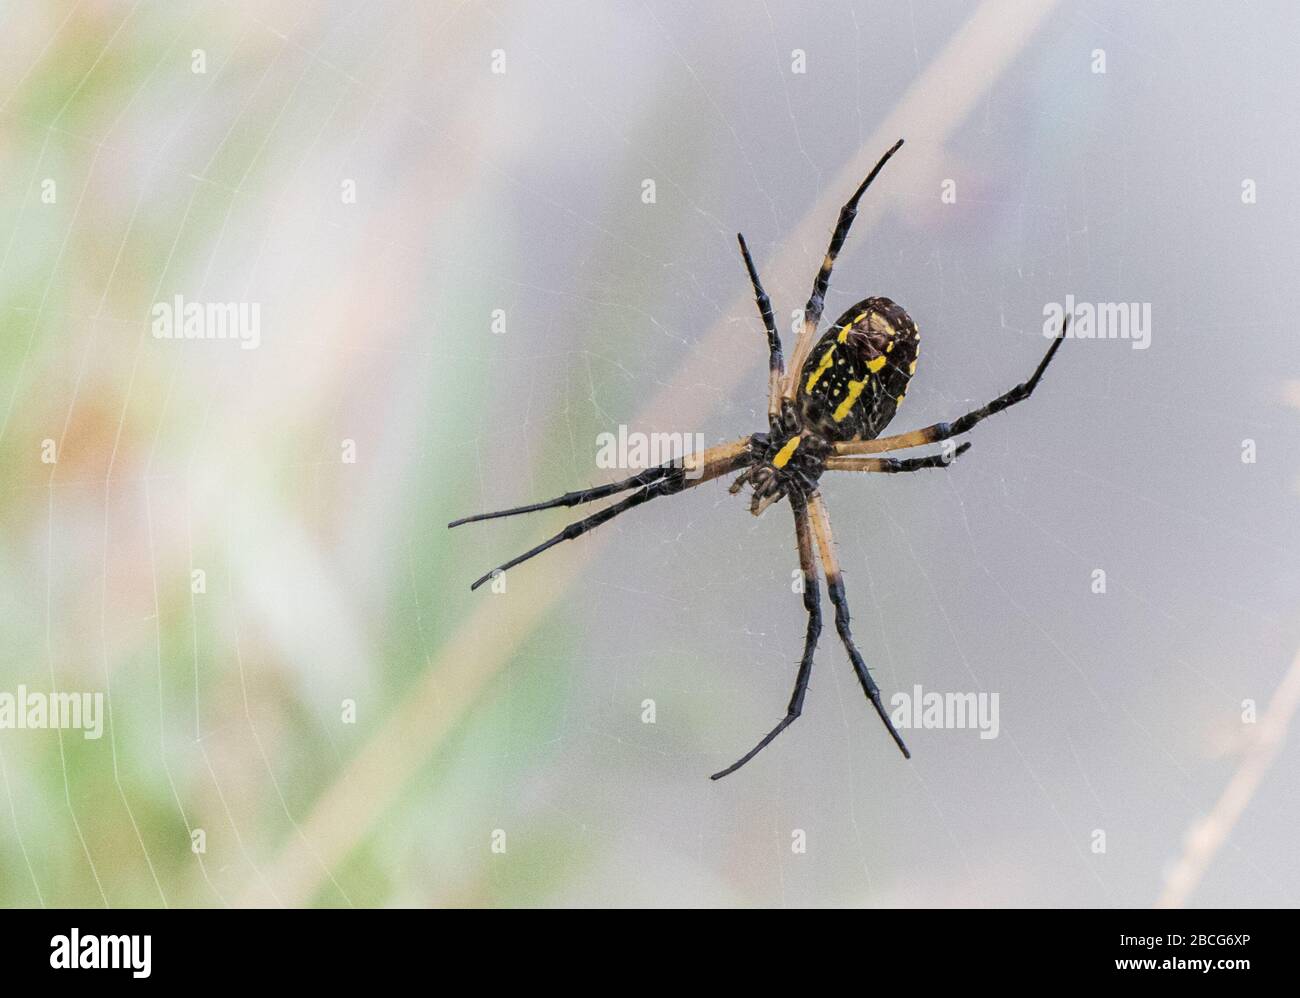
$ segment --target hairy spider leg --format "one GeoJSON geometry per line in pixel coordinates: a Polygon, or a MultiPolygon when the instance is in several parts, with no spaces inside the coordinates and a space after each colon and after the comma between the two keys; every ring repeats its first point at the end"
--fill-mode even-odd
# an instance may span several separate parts
{"type": "Polygon", "coordinates": [[[608,497],[630,489],[637,488],[661,479],[675,467],[672,462],[650,468],[621,481],[567,493],[554,499],[524,506],[463,517],[448,524],[449,529],[468,523],[529,513],[557,507],[570,507],[608,497]]]}
{"type": "Polygon", "coordinates": [[[815,341],[833,266],[856,216],[860,199],[891,157],[903,144],[901,137],[881,158],[841,210],[837,224],[832,235],[828,251],[815,278],[812,293],[805,307],[803,327],[797,339],[783,393],[785,398],[793,400],[804,363],[815,341]]]}
{"type": "MultiPolygon", "coordinates": [[[[628,510],[660,496],[675,494],[743,467],[751,460],[749,450],[750,438],[742,438],[730,443],[716,446],[696,455],[688,456],[680,466],[672,467],[626,498],[581,520],[569,524],[560,532],[541,544],[491,570],[472,584],[471,589],[476,589],[492,578],[495,573],[507,570],[540,554],[559,543],[576,538],[628,510]]],[[[537,508],[547,508],[557,502],[539,504],[537,508]]],[[[502,516],[514,511],[505,511],[502,516]]],[[[530,511],[525,507],[519,511],[530,511]]]]}
{"type": "Polygon", "coordinates": [[[784,376],[784,367],[780,339],[774,320],[770,299],[764,289],[743,235],[738,233],[737,237],[745,264],[755,295],[755,300],[766,331],[769,348],[769,384],[768,401],[769,423],[774,425],[780,410],[781,383],[784,376]]]}
{"type": "Polygon", "coordinates": [[[1067,316],[1058,335],[1029,380],[1018,385],[989,403],[950,422],[940,422],[924,428],[897,435],[868,440],[843,442],[835,445],[835,453],[839,456],[876,453],[942,441],[968,431],[983,420],[1030,397],[1057,351],[1066,337],[1069,321],[1067,316]]]}
{"type": "Polygon", "coordinates": [[[792,495],[791,502],[796,528],[796,536],[803,581],[803,601],[808,618],[803,654],[798,670],[794,689],[785,717],[748,752],[729,767],[712,775],[711,779],[716,781],[734,772],[753,758],[800,715],[808,688],[816,645],[822,626],[820,604],[819,585],[807,509],[803,499],[792,495]]]}
{"type": "Polygon", "coordinates": [[[906,473],[932,468],[946,468],[958,457],[965,453],[972,445],[968,442],[963,442],[951,456],[941,452],[920,457],[903,459],[891,458],[831,457],[825,461],[826,470],[841,471],[889,473],[906,473]]]}
{"type": "Polygon", "coordinates": [[[829,516],[820,494],[814,494],[807,500],[829,594],[835,609],[835,624],[864,692],[904,756],[910,759],[910,753],[884,707],[879,689],[855,644],[850,629],[850,618],[845,589],[835,553],[829,516]]]}

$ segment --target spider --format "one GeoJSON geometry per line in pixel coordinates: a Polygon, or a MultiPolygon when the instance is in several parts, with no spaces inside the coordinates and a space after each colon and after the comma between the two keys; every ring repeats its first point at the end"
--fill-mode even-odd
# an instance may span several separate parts
{"type": "Polygon", "coordinates": [[[882,702],[881,692],[853,639],[846,593],[834,546],[829,515],[817,485],[823,472],[903,473],[945,467],[969,448],[969,441],[921,457],[901,458],[867,456],[944,441],[971,430],[980,421],[1030,397],[1067,333],[1068,317],[1031,377],[994,400],[955,419],[900,434],[880,438],[902,402],[919,354],[919,329],[904,309],[886,297],[869,297],[850,307],[818,340],[817,333],[832,269],[855,217],[860,198],[903,143],[902,138],[886,152],[842,208],[806,307],[787,371],[771,305],[742,234],[737,238],[766,334],[769,351],[768,429],[641,472],[621,481],[568,493],[552,500],[458,519],[448,526],[588,503],[630,491],[630,495],[564,528],[560,533],[477,579],[471,589],[562,542],[578,537],[635,507],[738,471],[729,491],[734,495],[747,484],[752,488],[751,512],[756,516],[786,497],[793,512],[807,622],[803,652],[785,717],[739,760],[710,777],[716,781],[745,765],[801,715],[822,623],[815,546],[834,608],[836,629],[864,692],[903,756],[911,756],[882,702]]]}

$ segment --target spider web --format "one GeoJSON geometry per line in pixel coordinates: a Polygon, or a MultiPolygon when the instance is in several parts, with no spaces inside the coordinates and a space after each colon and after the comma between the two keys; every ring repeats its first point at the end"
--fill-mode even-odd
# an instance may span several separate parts
{"type": "MultiPolygon", "coordinates": [[[[0,730],[0,895],[8,905],[428,904],[1151,905],[1185,841],[1251,747],[1295,647],[1296,347],[1285,328],[1295,236],[1285,211],[1297,140],[1257,122],[1290,106],[1296,71],[1278,45],[1297,17],[1280,4],[1211,31],[1195,11],[783,4],[516,7],[500,4],[139,3],[8,12],[0,116],[9,135],[0,434],[6,469],[5,608],[12,625],[0,690],[103,691],[105,732],[0,730]],[[467,591],[480,572],[559,530],[569,510],[445,531],[454,516],[546,498],[617,474],[594,466],[601,432],[697,432],[710,444],[764,428],[765,344],[733,238],[746,232],[787,344],[841,201],[898,130],[909,142],[873,187],[833,273],[826,319],[871,293],[899,300],[922,328],[921,364],[892,431],[958,416],[1024,379],[1043,352],[1043,305],[1059,300],[1151,303],[1151,348],[1116,339],[1067,342],[1034,399],[977,427],[969,453],[946,471],[824,478],[858,643],[884,692],[998,695],[997,737],[964,727],[904,731],[914,759],[900,760],[857,685],[832,626],[824,629],[803,716],[744,769],[716,784],[705,778],[745,752],[785,711],[805,628],[788,507],[753,518],[720,482],[647,505],[508,574],[505,593],[467,591]],[[149,309],[173,297],[261,304],[261,344],[155,339],[149,309]]],[[[1298,812],[1281,785],[1297,750],[1285,744],[1191,895],[1198,904],[1294,905],[1300,877],[1288,845],[1298,812]]]]}

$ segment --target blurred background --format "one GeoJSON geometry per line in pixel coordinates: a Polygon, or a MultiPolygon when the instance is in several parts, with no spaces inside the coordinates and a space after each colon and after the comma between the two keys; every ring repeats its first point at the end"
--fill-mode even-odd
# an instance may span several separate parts
{"type": "Polygon", "coordinates": [[[1300,12],[1292,5],[1001,3],[468,3],[146,2],[5,4],[0,26],[0,689],[103,691],[105,732],[0,730],[0,902],[18,906],[451,905],[1284,906],[1300,899],[1296,738],[1284,738],[1297,699],[1300,345],[1291,316],[1296,296],[1300,12]],[[979,427],[969,454],[945,472],[825,478],[859,644],[884,690],[997,693],[999,737],[964,729],[905,731],[914,759],[902,760],[861,694],[832,628],[825,630],[803,718],[733,777],[709,782],[785,713],[805,628],[788,506],[754,519],[720,482],[642,508],[509,574],[505,593],[468,591],[471,580],[567,523],[566,510],[446,530],[448,520],[614,478],[595,465],[599,433],[673,431],[723,441],[765,428],[766,347],[733,236],[744,230],[785,330],[805,299],[841,202],[897,136],[908,141],[872,189],[835,270],[826,318],[873,293],[902,302],[923,330],[923,357],[895,429],[951,418],[1023,380],[1043,353],[1043,305],[1065,300],[1150,303],[1150,348],[1110,339],[1067,342],[1034,400],[979,427]],[[150,309],[181,294],[187,301],[258,303],[260,344],[155,338],[150,309]]]}

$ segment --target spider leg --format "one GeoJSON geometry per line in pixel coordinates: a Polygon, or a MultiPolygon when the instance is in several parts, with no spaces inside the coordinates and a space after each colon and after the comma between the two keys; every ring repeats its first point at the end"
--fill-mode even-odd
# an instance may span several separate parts
{"type": "Polygon", "coordinates": [[[848,605],[842,578],[835,553],[829,517],[820,494],[813,494],[808,501],[812,524],[827,582],[828,591],[835,608],[836,629],[848,653],[863,690],[900,750],[907,759],[910,754],[883,704],[880,692],[852,638],[848,605]]]}
{"type": "Polygon", "coordinates": [[[782,352],[779,335],[775,325],[770,299],[764,289],[749,251],[743,235],[738,233],[737,237],[748,274],[755,294],[755,298],[767,335],[769,350],[769,396],[768,400],[769,422],[774,424],[780,409],[780,387],[784,372],[782,352]]]}
{"type": "Polygon", "coordinates": [[[983,420],[1030,397],[1066,336],[1070,319],[1067,315],[1060,334],[1056,337],[1030,379],[1016,386],[986,405],[965,414],[954,421],[937,423],[927,427],[902,434],[870,440],[844,442],[835,445],[835,454],[839,456],[876,453],[912,447],[944,440],[968,431],[983,420]]]}
{"type": "Polygon", "coordinates": [[[794,690],[785,717],[748,752],[740,759],[725,769],[712,775],[711,780],[719,780],[743,766],[762,750],[781,732],[800,716],[810,678],[815,648],[821,629],[820,596],[807,509],[803,500],[792,495],[791,502],[795,520],[797,542],[803,578],[803,599],[808,618],[803,655],[797,674],[794,690]]]}
{"type": "MultiPolygon", "coordinates": [[[[624,512],[659,496],[672,495],[726,474],[743,466],[751,460],[749,452],[750,438],[742,438],[731,443],[716,446],[696,455],[689,455],[680,467],[668,467],[666,473],[649,482],[631,495],[583,519],[569,524],[560,532],[541,544],[493,569],[472,584],[472,591],[486,582],[497,572],[505,571],[540,554],[559,543],[579,537],[624,512]]],[[[559,503],[543,504],[538,509],[559,503]]]]}
{"type": "Polygon", "coordinates": [[[835,471],[898,473],[911,472],[932,468],[946,468],[958,457],[971,447],[970,442],[964,442],[950,455],[942,452],[921,457],[904,459],[888,458],[832,457],[825,461],[825,469],[835,471]]]}
{"type": "Polygon", "coordinates": [[[481,577],[471,585],[471,590],[475,590],[493,577],[496,573],[505,571],[542,553],[559,543],[577,538],[628,510],[657,497],[681,491],[684,486],[678,479],[654,482],[621,501],[583,519],[569,524],[561,531],[544,542],[498,566],[481,577]]]}
{"type": "Polygon", "coordinates": [[[555,499],[508,509],[463,517],[447,524],[452,528],[468,523],[528,513],[558,507],[570,507],[604,498],[631,489],[640,487],[661,479],[673,469],[674,465],[670,463],[650,468],[621,481],[567,493],[555,499]]]}
{"type": "Polygon", "coordinates": [[[713,469],[718,463],[727,461],[743,451],[751,438],[741,440],[711,448],[699,454],[688,455],[683,459],[649,468],[624,480],[568,493],[554,499],[533,504],[460,518],[447,525],[452,528],[468,523],[528,513],[558,507],[570,507],[593,501],[656,482],[674,474],[685,471],[687,478],[707,480],[732,469],[728,466],[715,473],[713,469]]]}
{"type": "Polygon", "coordinates": [[[812,293],[805,308],[803,329],[797,339],[783,393],[785,399],[794,397],[800,373],[815,340],[815,336],[824,306],[824,300],[833,266],[856,216],[859,200],[887,162],[903,143],[902,138],[884,154],[841,210],[837,225],[832,235],[828,251],[816,276],[812,293]]]}

